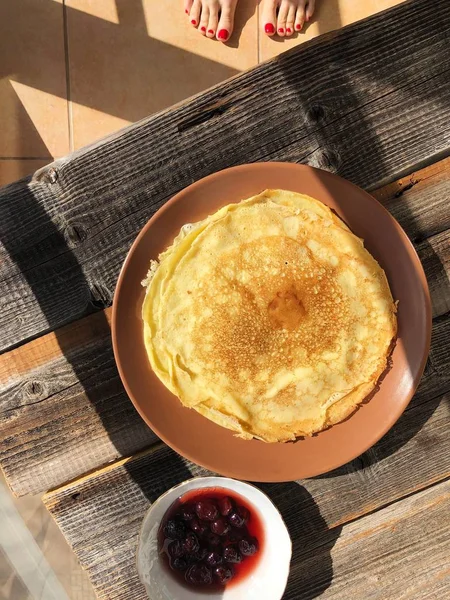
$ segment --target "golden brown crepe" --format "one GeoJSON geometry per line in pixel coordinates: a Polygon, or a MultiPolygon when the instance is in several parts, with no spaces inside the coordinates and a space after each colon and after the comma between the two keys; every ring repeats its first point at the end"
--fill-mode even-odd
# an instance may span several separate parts
{"type": "Polygon", "coordinates": [[[396,310],[384,272],[362,243],[331,210],[320,202],[305,195],[279,190],[267,190],[258,196],[226,206],[200,223],[184,227],[171,246],[151,266],[143,309],[145,343],[151,364],[158,377],[187,406],[247,439],[254,437],[269,442],[282,442],[318,432],[346,418],[375,387],[386,366],[391,343],[396,334],[396,310]]]}

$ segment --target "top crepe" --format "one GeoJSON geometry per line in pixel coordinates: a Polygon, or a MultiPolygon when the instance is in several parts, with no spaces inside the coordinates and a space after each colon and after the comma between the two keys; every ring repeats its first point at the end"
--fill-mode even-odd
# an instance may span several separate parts
{"type": "Polygon", "coordinates": [[[375,387],[386,366],[391,343],[396,334],[396,310],[384,272],[362,243],[333,212],[319,201],[301,194],[279,190],[266,190],[262,194],[223,208],[200,223],[184,227],[171,246],[151,265],[143,309],[145,343],[152,367],[159,378],[183,403],[218,424],[248,439],[253,437],[269,442],[282,442],[318,432],[346,418],[375,387]]]}

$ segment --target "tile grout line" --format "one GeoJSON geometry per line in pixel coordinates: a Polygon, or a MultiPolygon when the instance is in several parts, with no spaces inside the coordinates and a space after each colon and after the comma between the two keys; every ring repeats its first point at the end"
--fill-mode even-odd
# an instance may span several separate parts
{"type": "Polygon", "coordinates": [[[48,156],[18,156],[20,157],[12,156],[4,157],[6,156],[0,156],[0,160],[3,161],[18,161],[25,160],[23,161],[30,160],[45,160],[49,162],[53,162],[51,161],[56,157],[48,156]]]}
{"type": "Polygon", "coordinates": [[[74,152],[73,129],[73,116],[71,94],[70,66],[69,57],[69,50],[68,29],[66,0],[63,0],[63,18],[64,40],[65,69],[66,73],[66,84],[67,106],[68,129],[69,137],[69,151],[74,152]]]}
{"type": "Polygon", "coordinates": [[[259,15],[260,9],[260,2],[257,0],[256,12],[257,24],[256,22],[257,32],[257,63],[259,66],[260,62],[260,13],[259,15]]]}

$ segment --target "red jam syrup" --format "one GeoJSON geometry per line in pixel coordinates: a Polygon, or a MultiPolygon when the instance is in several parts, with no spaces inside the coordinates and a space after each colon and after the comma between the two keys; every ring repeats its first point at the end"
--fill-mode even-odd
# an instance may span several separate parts
{"type": "Polygon", "coordinates": [[[261,518],[257,510],[242,496],[224,488],[216,487],[189,491],[175,501],[165,515],[160,527],[158,535],[159,553],[172,574],[183,585],[201,591],[210,592],[214,589],[220,590],[237,583],[249,576],[258,564],[264,546],[264,530],[261,518]]]}

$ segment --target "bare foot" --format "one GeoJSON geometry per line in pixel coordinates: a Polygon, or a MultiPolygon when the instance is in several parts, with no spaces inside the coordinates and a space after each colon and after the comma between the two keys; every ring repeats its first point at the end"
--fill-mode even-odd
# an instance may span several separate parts
{"type": "Polygon", "coordinates": [[[196,27],[204,35],[210,38],[216,37],[220,42],[226,42],[231,36],[233,29],[234,16],[237,0],[184,0],[184,8],[193,27],[196,27]]]}
{"type": "Polygon", "coordinates": [[[314,12],[315,4],[315,0],[263,0],[262,19],[262,28],[267,35],[271,36],[277,33],[280,37],[290,36],[295,32],[300,32],[304,24],[310,20],[314,12]]]}

